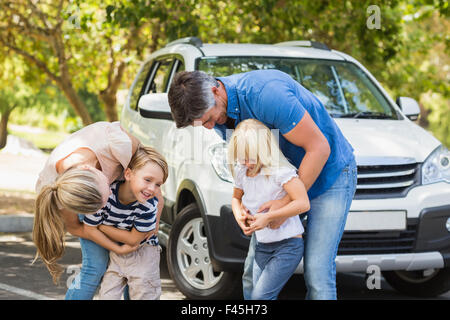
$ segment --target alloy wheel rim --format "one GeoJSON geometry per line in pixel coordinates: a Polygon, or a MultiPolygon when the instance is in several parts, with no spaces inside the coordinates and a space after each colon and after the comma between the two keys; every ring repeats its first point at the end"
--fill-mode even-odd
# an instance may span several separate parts
{"type": "Polygon", "coordinates": [[[177,260],[182,276],[192,287],[203,290],[212,288],[219,282],[223,275],[223,272],[218,272],[214,271],[210,258],[208,248],[207,238],[204,231],[204,224],[202,218],[195,218],[188,222],[181,230],[177,243],[177,260]]]}

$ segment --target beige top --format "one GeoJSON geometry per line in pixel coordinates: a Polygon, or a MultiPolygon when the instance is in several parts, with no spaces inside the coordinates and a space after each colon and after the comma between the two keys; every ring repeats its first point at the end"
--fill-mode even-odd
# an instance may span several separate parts
{"type": "Polygon", "coordinates": [[[97,122],[87,126],[72,134],[54,149],[47,160],[43,169],[40,173],[35,188],[38,194],[43,186],[53,183],[58,176],[56,169],[56,165],[58,161],[65,158],[79,148],[87,148],[94,152],[99,162],[102,171],[111,183],[120,176],[123,171],[128,165],[132,156],[132,141],[125,131],[121,129],[119,122],[97,122]]]}

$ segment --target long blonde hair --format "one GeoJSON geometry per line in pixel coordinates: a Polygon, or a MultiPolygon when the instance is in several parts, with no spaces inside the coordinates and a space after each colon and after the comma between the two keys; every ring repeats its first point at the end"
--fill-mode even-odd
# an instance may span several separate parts
{"type": "Polygon", "coordinates": [[[33,264],[39,256],[43,261],[50,273],[56,285],[64,269],[56,262],[63,256],[65,249],[65,226],[61,211],[62,207],[75,213],[87,214],[97,212],[101,207],[103,202],[95,173],[89,170],[74,167],[67,170],[59,176],[53,184],[44,186],[40,191],[37,197],[33,230],[33,241],[37,248],[37,253],[33,264]]]}
{"type": "Polygon", "coordinates": [[[228,147],[228,164],[233,177],[235,177],[234,168],[238,161],[244,159],[250,160],[255,165],[253,169],[248,171],[252,175],[258,173],[261,169],[263,174],[270,175],[272,169],[282,166],[292,166],[280,150],[278,140],[272,131],[260,121],[255,119],[248,119],[239,123],[235,129],[230,139],[228,147]]]}

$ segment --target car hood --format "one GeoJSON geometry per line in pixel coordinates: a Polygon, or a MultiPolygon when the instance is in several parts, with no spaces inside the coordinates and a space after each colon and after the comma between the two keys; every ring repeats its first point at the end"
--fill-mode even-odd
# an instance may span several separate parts
{"type": "Polygon", "coordinates": [[[355,156],[359,165],[370,164],[388,164],[418,162],[423,162],[429,156],[431,152],[441,144],[437,139],[424,129],[407,120],[390,120],[368,119],[335,119],[337,124],[354,149],[355,156]]]}

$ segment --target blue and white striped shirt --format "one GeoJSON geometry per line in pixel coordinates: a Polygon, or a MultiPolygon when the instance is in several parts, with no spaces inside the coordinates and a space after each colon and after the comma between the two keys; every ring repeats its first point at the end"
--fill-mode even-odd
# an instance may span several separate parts
{"type": "MultiPolygon", "coordinates": [[[[97,226],[101,224],[112,226],[124,230],[130,231],[133,227],[140,232],[148,232],[154,230],[156,227],[156,223],[157,207],[158,201],[156,197],[150,199],[144,204],[137,201],[127,205],[120,203],[118,196],[118,192],[122,181],[116,181],[110,185],[112,192],[105,206],[94,214],[86,214],[83,221],[86,225],[93,226],[97,226]]],[[[143,240],[141,244],[146,243],[157,246],[159,243],[157,235],[152,235],[147,241],[143,240]]]]}

